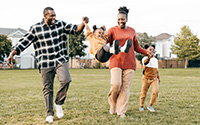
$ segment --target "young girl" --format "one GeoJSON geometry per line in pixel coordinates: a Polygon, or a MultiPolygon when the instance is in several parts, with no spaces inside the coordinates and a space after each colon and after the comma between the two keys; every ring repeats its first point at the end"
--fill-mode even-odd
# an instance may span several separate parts
{"type": "Polygon", "coordinates": [[[86,37],[89,41],[91,46],[90,49],[91,54],[95,55],[96,60],[102,63],[107,62],[113,54],[117,54],[116,55],[120,52],[123,52],[128,53],[131,46],[131,41],[129,40],[127,40],[125,45],[122,47],[119,46],[119,44],[118,40],[114,40],[113,42],[113,46],[111,46],[108,44],[106,44],[107,39],[107,35],[105,26],[99,27],[101,28],[97,28],[95,24],[93,27],[93,34],[87,24],[86,22],[85,25],[85,26],[87,30],[86,37]]]}
{"type": "Polygon", "coordinates": [[[151,84],[152,90],[152,94],[150,102],[148,107],[147,108],[149,111],[154,112],[155,112],[154,108],[151,106],[154,104],[156,104],[156,102],[158,94],[158,84],[160,84],[160,81],[158,71],[158,60],[154,57],[153,56],[155,53],[155,46],[153,45],[145,45],[145,49],[146,49],[153,54],[143,57],[142,61],[144,68],[143,72],[142,85],[141,93],[140,98],[140,106],[139,111],[144,111],[144,110],[143,106],[145,101],[146,95],[151,84]]]}

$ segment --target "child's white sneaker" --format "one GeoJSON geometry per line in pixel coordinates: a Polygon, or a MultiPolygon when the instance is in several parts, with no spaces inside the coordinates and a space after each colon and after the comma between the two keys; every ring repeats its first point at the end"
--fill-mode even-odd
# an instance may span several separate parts
{"type": "Polygon", "coordinates": [[[46,122],[51,123],[53,122],[53,116],[47,116],[46,118],[46,122]]]}
{"type": "Polygon", "coordinates": [[[59,105],[55,104],[56,114],[59,119],[63,117],[64,115],[62,108],[62,105],[59,105]]]}
{"type": "Polygon", "coordinates": [[[110,47],[110,53],[116,54],[116,56],[119,52],[119,41],[118,40],[114,40],[113,43],[112,47],[110,47]]]}
{"type": "Polygon", "coordinates": [[[154,108],[152,106],[148,106],[147,109],[151,112],[155,112],[154,108]]]}
{"type": "Polygon", "coordinates": [[[140,106],[139,111],[144,111],[144,109],[145,108],[141,107],[140,106]]]}
{"type": "Polygon", "coordinates": [[[124,47],[123,45],[120,49],[120,52],[128,53],[131,47],[132,43],[130,39],[129,39],[125,42],[124,47]]]}

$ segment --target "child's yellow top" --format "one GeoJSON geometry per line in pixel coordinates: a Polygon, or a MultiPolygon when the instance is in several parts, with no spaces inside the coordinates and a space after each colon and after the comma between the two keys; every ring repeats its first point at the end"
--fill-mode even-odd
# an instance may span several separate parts
{"type": "Polygon", "coordinates": [[[102,47],[102,45],[106,44],[107,38],[107,34],[108,33],[104,32],[103,38],[101,38],[94,36],[90,29],[87,29],[86,37],[89,41],[91,46],[90,49],[91,54],[96,55],[97,51],[102,47]]]}

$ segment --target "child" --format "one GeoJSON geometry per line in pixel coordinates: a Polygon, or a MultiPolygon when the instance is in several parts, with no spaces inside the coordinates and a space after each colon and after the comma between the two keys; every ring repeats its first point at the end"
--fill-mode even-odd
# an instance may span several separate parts
{"type": "Polygon", "coordinates": [[[140,98],[140,106],[139,111],[144,111],[143,105],[144,105],[145,100],[147,92],[151,84],[152,90],[152,94],[150,102],[148,107],[147,108],[149,111],[154,112],[155,112],[154,108],[151,106],[154,104],[156,104],[156,102],[158,94],[158,84],[160,84],[160,81],[158,71],[158,60],[154,57],[153,56],[155,53],[155,46],[153,45],[145,45],[145,49],[146,49],[153,54],[143,57],[142,62],[143,66],[144,66],[142,82],[142,86],[140,98]]]}
{"type": "Polygon", "coordinates": [[[131,41],[129,40],[128,39],[123,47],[118,46],[120,45],[119,44],[118,40],[114,40],[113,43],[113,45],[111,46],[108,44],[106,44],[107,38],[107,34],[105,30],[106,30],[105,26],[101,27],[102,28],[97,28],[95,24],[93,27],[94,31],[93,30],[93,34],[87,24],[85,22],[85,26],[87,30],[86,37],[89,41],[91,46],[90,49],[91,54],[95,55],[96,60],[102,63],[107,62],[112,55],[115,54],[117,55],[119,52],[123,52],[128,53],[131,46],[131,41]]]}

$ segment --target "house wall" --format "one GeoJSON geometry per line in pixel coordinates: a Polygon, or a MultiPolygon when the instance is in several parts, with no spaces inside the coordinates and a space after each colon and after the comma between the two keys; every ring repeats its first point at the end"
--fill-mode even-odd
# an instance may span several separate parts
{"type": "Polygon", "coordinates": [[[171,36],[170,38],[162,40],[159,40],[155,42],[156,44],[156,54],[161,55],[158,57],[163,58],[174,58],[178,57],[174,54],[172,54],[171,48],[173,44],[174,46],[174,36],[171,36]]]}
{"type": "Polygon", "coordinates": [[[22,69],[28,69],[35,68],[34,65],[34,57],[29,55],[25,56],[21,56],[20,67],[22,69]]]}
{"type": "Polygon", "coordinates": [[[177,58],[177,55],[176,54],[172,54],[172,53],[171,49],[172,45],[176,45],[174,43],[174,38],[176,37],[172,37],[170,41],[169,42],[170,46],[169,49],[169,53],[172,55],[168,56],[172,58],[177,58]]]}
{"type": "MultiPolygon", "coordinates": [[[[21,53],[20,54],[19,56],[16,56],[16,61],[18,62],[16,62],[18,67],[24,69],[31,68],[35,68],[35,64],[34,57],[35,54],[33,45],[31,44],[30,46],[21,53]]],[[[23,36],[25,34],[21,33],[23,32],[17,31],[16,32],[8,36],[8,40],[9,38],[12,42],[12,47],[14,47],[17,43],[23,36]]]]}
{"type": "Polygon", "coordinates": [[[167,57],[168,59],[169,55],[169,50],[170,46],[168,40],[166,39],[167,40],[163,40],[163,58],[167,57]]]}
{"type": "MultiPolygon", "coordinates": [[[[34,48],[32,44],[30,46],[21,53],[19,54],[21,55],[28,54],[26,53],[34,54],[34,48]]],[[[12,47],[16,45],[17,43],[21,38],[22,37],[12,37],[10,38],[12,42],[12,47]]]]}
{"type": "Polygon", "coordinates": [[[163,57],[163,45],[162,41],[158,41],[154,43],[156,43],[156,49],[155,50],[157,55],[159,55],[159,58],[163,57]]]}
{"type": "Polygon", "coordinates": [[[85,42],[83,43],[89,47],[85,48],[84,53],[85,51],[86,55],[80,58],[83,59],[94,59],[95,58],[94,55],[93,56],[90,52],[90,44],[88,40],[87,39],[84,41],[85,42]]]}

